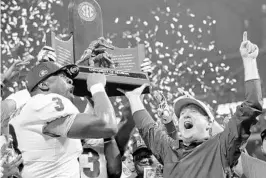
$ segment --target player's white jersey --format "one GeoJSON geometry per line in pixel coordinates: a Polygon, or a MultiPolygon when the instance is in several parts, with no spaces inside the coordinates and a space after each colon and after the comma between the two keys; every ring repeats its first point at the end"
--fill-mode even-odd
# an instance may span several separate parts
{"type": "Polygon", "coordinates": [[[29,178],[78,178],[80,175],[78,158],[82,151],[81,141],[78,139],[70,139],[65,136],[47,135],[43,133],[43,128],[51,121],[64,117],[75,117],[79,112],[69,99],[57,94],[39,94],[29,99],[25,105],[17,111],[14,117],[11,121],[11,123],[15,130],[18,147],[22,154],[24,167],[22,171],[22,177],[29,178]]]}
{"type": "Polygon", "coordinates": [[[15,93],[13,93],[6,98],[6,99],[10,99],[14,101],[15,101],[16,105],[16,109],[17,109],[24,105],[31,97],[27,89],[22,89],[24,90],[21,90],[15,93]]]}

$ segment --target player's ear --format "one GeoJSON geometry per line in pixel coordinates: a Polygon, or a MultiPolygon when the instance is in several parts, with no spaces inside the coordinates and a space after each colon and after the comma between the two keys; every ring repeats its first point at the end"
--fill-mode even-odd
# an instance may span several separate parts
{"type": "Polygon", "coordinates": [[[43,91],[49,91],[49,87],[47,82],[42,82],[38,84],[38,88],[43,91]]]}

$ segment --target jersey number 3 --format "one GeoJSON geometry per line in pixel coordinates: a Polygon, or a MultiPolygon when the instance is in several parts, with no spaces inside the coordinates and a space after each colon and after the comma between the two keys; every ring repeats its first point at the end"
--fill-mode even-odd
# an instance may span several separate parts
{"type": "Polygon", "coordinates": [[[94,178],[99,176],[100,174],[100,162],[97,160],[93,160],[89,159],[88,162],[88,168],[83,168],[84,174],[91,178],[94,178]]]}
{"type": "Polygon", "coordinates": [[[80,165],[83,170],[83,173],[86,177],[91,178],[95,178],[100,176],[100,169],[99,154],[94,150],[93,150],[94,152],[89,151],[87,154],[82,154],[80,158],[80,165]]]}
{"type": "Polygon", "coordinates": [[[53,97],[55,98],[51,98],[53,99],[51,100],[56,102],[56,106],[55,107],[56,111],[60,111],[64,110],[64,106],[62,102],[61,98],[57,97],[53,97]]]}

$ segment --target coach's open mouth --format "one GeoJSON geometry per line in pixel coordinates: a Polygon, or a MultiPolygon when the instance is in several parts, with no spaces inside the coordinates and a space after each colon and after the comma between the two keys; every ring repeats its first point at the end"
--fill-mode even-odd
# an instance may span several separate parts
{"type": "Polygon", "coordinates": [[[185,129],[191,129],[193,127],[193,123],[190,121],[185,121],[184,124],[185,129]]]}

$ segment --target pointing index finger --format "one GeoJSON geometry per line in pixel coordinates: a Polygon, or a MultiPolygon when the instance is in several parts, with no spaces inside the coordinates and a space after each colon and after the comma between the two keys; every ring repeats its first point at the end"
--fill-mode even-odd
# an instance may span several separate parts
{"type": "Polygon", "coordinates": [[[243,34],[243,41],[248,41],[247,34],[246,30],[243,34]]]}

